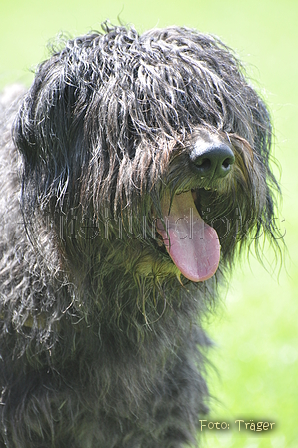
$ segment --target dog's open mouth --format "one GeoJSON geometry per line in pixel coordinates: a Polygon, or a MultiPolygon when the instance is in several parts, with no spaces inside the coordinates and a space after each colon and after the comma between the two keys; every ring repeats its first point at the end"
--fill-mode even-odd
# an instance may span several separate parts
{"type": "Polygon", "coordinates": [[[214,275],[218,267],[220,256],[220,244],[218,236],[215,230],[204,222],[197,210],[194,202],[195,194],[191,191],[174,195],[171,205],[169,200],[164,200],[162,204],[162,211],[164,218],[164,222],[157,220],[157,230],[163,239],[164,244],[170,256],[177,267],[184,276],[190,280],[197,282],[206,280],[214,275]]]}

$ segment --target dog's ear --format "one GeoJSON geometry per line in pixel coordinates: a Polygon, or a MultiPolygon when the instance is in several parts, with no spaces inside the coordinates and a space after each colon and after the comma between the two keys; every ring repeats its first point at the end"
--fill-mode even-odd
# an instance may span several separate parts
{"type": "Polygon", "coordinates": [[[40,65],[34,80],[33,84],[25,97],[20,109],[15,123],[14,132],[14,139],[17,146],[28,162],[33,165],[40,162],[42,163],[47,162],[49,157],[55,157],[57,164],[66,163],[69,156],[68,151],[73,141],[71,133],[73,131],[72,127],[73,111],[75,100],[76,87],[69,76],[67,69],[67,61],[65,61],[57,55],[54,56],[40,65]]]}
{"type": "Polygon", "coordinates": [[[23,156],[23,178],[25,183],[38,186],[38,196],[60,195],[63,190],[65,194],[69,182],[79,178],[84,161],[77,158],[88,156],[88,151],[82,150],[84,125],[83,120],[84,111],[73,110],[78,106],[76,98],[78,87],[69,68],[69,61],[60,54],[56,54],[40,65],[33,84],[24,99],[16,118],[13,131],[15,145],[23,156]]]}

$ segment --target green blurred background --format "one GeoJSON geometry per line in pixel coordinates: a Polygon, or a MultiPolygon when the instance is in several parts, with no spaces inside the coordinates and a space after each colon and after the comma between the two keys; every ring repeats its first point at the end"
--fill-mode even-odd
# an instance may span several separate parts
{"type": "Polygon", "coordinates": [[[61,31],[76,35],[100,28],[100,23],[109,18],[112,23],[133,23],[140,33],[151,27],[162,27],[173,24],[189,26],[218,36],[236,51],[245,64],[253,83],[265,98],[272,113],[275,130],[275,142],[274,153],[282,168],[280,177],[283,194],[283,204],[280,217],[280,228],[284,232],[288,250],[280,273],[270,267],[273,258],[270,251],[263,254],[268,260],[266,271],[251,255],[249,265],[245,260],[240,268],[234,273],[229,290],[215,316],[206,321],[206,325],[217,345],[211,354],[211,359],[217,370],[210,368],[212,400],[212,412],[209,420],[233,422],[237,419],[270,421],[275,423],[276,431],[259,434],[233,430],[223,432],[213,431],[204,432],[203,436],[207,447],[272,448],[298,448],[298,239],[296,235],[298,215],[297,199],[298,193],[298,154],[296,138],[298,111],[298,0],[105,0],[0,0],[0,89],[12,82],[30,84],[36,64],[47,56],[46,43],[61,31]]]}

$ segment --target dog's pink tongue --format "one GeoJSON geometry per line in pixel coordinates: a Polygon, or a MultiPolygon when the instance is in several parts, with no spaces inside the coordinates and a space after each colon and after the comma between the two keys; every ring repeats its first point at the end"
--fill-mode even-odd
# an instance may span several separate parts
{"type": "Polygon", "coordinates": [[[220,255],[220,245],[218,236],[215,230],[206,224],[200,216],[195,206],[191,191],[174,196],[170,212],[170,216],[167,216],[169,205],[162,206],[166,228],[165,230],[161,220],[157,220],[157,230],[162,237],[168,252],[176,266],[186,278],[196,282],[206,280],[214,275],[218,267],[220,255]]]}

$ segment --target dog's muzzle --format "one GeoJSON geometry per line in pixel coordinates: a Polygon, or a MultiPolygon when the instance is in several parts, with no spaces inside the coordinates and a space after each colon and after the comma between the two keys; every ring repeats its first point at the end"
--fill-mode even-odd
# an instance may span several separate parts
{"type": "MultiPolygon", "coordinates": [[[[164,198],[162,208],[164,221],[157,220],[157,231],[161,236],[169,254],[176,266],[185,277],[195,282],[207,280],[214,275],[218,268],[220,257],[220,242],[215,229],[206,224],[195,206],[196,193],[193,189],[176,194],[172,199],[164,198]]],[[[235,159],[234,153],[229,145],[221,140],[217,135],[204,133],[196,141],[189,154],[191,169],[199,180],[204,180],[208,185],[226,177],[231,172],[235,159]]]]}

